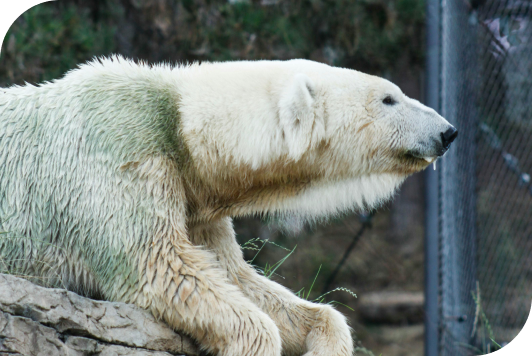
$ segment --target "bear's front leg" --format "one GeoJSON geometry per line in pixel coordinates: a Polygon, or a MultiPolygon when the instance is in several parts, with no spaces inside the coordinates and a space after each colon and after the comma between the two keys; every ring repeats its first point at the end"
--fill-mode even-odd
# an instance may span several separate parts
{"type": "Polygon", "coordinates": [[[229,279],[243,291],[245,295],[271,317],[280,330],[283,346],[283,355],[328,356],[353,356],[353,343],[350,330],[343,315],[329,305],[317,304],[299,298],[282,286],[260,275],[243,259],[242,252],[235,238],[231,220],[227,218],[215,222],[192,226],[189,231],[191,240],[194,244],[203,245],[215,252],[221,264],[225,267],[229,279]]]}
{"type": "Polygon", "coordinates": [[[225,270],[222,269],[213,254],[192,245],[186,240],[165,236],[154,240],[147,248],[145,255],[139,262],[139,269],[141,278],[137,298],[133,302],[142,307],[150,310],[155,316],[164,320],[173,328],[187,333],[199,342],[201,349],[218,356],[281,356],[281,341],[278,329],[270,317],[249,300],[239,289],[228,281],[225,270]]]}

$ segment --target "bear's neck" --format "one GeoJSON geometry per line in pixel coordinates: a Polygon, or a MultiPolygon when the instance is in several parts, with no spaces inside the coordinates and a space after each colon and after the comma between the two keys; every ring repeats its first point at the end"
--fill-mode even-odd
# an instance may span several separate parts
{"type": "Polygon", "coordinates": [[[293,178],[280,181],[260,182],[252,181],[228,184],[207,185],[197,182],[187,182],[187,197],[189,204],[189,217],[195,221],[210,221],[229,216],[236,217],[254,215],[296,215],[305,219],[314,220],[337,215],[346,212],[368,210],[378,207],[392,197],[398,187],[407,177],[391,173],[385,173],[333,180],[306,176],[302,178],[293,178]]]}

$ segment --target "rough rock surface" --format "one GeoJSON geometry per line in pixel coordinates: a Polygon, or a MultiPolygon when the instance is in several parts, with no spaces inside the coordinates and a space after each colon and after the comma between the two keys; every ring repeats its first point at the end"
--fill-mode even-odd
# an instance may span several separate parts
{"type": "Polygon", "coordinates": [[[34,356],[83,356],[106,355],[163,356],[178,355],[195,356],[199,355],[198,349],[188,337],[176,333],[162,322],[158,322],[150,313],[135,306],[127,304],[92,300],[61,289],[43,288],[23,279],[0,273],[0,356],[15,355],[34,356]]]}

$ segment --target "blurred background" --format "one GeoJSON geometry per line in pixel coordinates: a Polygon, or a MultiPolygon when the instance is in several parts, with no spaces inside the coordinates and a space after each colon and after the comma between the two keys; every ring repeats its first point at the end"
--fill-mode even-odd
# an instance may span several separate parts
{"type": "Polygon", "coordinates": [[[177,63],[213,61],[305,58],[381,76],[397,84],[405,94],[435,108],[461,131],[458,139],[446,157],[438,162],[438,169],[410,176],[393,201],[376,211],[338,217],[325,224],[309,226],[297,221],[262,220],[252,217],[233,221],[247,259],[274,279],[308,299],[334,303],[348,317],[356,335],[360,354],[391,356],[412,355],[471,355],[488,353],[511,341],[523,326],[529,312],[532,287],[532,189],[528,173],[532,173],[532,119],[530,115],[532,54],[530,17],[532,13],[528,1],[498,0],[250,0],[60,0],[32,7],[14,23],[4,41],[0,58],[0,87],[56,79],[81,62],[115,53],[141,61],[177,63]]]}

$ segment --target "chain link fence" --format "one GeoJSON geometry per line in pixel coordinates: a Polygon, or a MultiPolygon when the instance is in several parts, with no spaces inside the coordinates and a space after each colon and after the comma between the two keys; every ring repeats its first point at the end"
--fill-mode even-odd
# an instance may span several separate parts
{"type": "Polygon", "coordinates": [[[438,171],[427,173],[427,283],[426,352],[427,356],[446,355],[479,355],[494,351],[513,339],[522,328],[529,314],[532,295],[532,189],[530,174],[532,170],[532,2],[517,0],[429,0],[428,5],[428,75],[427,102],[458,128],[459,137],[449,152],[439,163],[438,171]]]}

